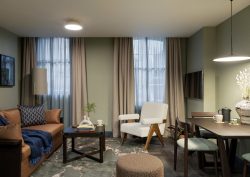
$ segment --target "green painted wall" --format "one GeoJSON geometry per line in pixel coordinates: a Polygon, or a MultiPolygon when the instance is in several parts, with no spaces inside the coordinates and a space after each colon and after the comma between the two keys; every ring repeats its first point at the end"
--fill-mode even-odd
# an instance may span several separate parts
{"type": "MultiPolygon", "coordinates": [[[[239,71],[245,68],[250,68],[250,61],[230,63],[217,63],[212,61],[213,58],[230,54],[230,25],[229,20],[227,20],[215,27],[206,27],[201,30],[189,38],[188,49],[187,70],[192,71],[200,67],[204,70],[204,99],[201,101],[192,100],[187,103],[187,108],[189,112],[199,109],[202,111],[215,111],[223,107],[227,107],[232,110],[231,117],[239,117],[235,110],[235,104],[241,100],[241,93],[236,83],[235,77],[239,71]]],[[[250,6],[233,16],[233,46],[235,54],[250,55],[250,6]]],[[[238,146],[238,153],[241,154],[248,151],[250,144],[247,140],[241,140],[238,146]]]]}
{"type": "Polygon", "coordinates": [[[0,87],[0,110],[3,109],[16,107],[19,103],[20,93],[20,67],[20,41],[17,35],[14,34],[2,28],[0,28],[0,54],[11,56],[15,58],[15,86],[13,87],[0,87]]]}
{"type": "Polygon", "coordinates": [[[187,63],[187,73],[203,70],[203,99],[187,99],[186,101],[187,109],[186,113],[188,117],[191,117],[191,112],[204,111],[215,111],[215,78],[214,63],[210,60],[214,57],[215,49],[216,32],[214,27],[205,27],[189,38],[188,42],[187,63]]]}
{"type": "Polygon", "coordinates": [[[87,72],[88,98],[89,102],[96,102],[96,112],[89,116],[94,123],[98,119],[102,119],[106,125],[106,130],[111,132],[112,128],[112,115],[113,81],[113,42],[113,38],[85,38],[86,56],[87,68],[87,72]]]}

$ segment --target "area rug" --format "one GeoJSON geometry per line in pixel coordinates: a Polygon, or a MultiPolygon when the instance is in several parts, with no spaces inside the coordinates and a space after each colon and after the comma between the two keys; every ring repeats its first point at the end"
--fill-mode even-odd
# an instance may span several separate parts
{"type": "MultiPolygon", "coordinates": [[[[119,156],[121,156],[130,153],[149,153],[143,150],[143,143],[139,143],[136,141],[130,141],[121,146],[120,139],[108,138],[106,140],[106,150],[104,153],[104,162],[100,163],[87,158],[84,158],[77,160],[64,164],[62,162],[62,147],[58,150],[38,168],[35,173],[32,174],[32,177],[115,177],[115,164],[119,156]]],[[[77,139],[76,143],[78,148],[82,149],[89,150],[93,148],[98,148],[98,142],[94,139],[91,138],[87,139],[77,139]]],[[[67,143],[70,144],[70,142],[67,143]]]]}

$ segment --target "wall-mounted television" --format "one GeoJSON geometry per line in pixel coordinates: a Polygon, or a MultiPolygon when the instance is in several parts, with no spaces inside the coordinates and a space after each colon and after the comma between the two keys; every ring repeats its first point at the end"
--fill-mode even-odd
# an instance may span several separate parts
{"type": "Polygon", "coordinates": [[[193,72],[185,74],[184,87],[184,95],[186,98],[197,99],[202,99],[203,97],[203,72],[201,71],[195,71],[197,72],[193,72]]]}
{"type": "Polygon", "coordinates": [[[9,87],[11,87],[15,85],[15,59],[13,57],[0,54],[0,86],[9,87]]]}

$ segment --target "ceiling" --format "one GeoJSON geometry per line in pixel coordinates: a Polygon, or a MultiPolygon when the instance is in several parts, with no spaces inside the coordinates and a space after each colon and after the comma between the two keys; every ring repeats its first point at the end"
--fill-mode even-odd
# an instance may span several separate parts
{"type": "MultiPolygon", "coordinates": [[[[215,26],[225,20],[230,16],[230,0],[0,0],[0,26],[20,36],[34,36],[39,37],[43,36],[51,37],[49,36],[92,37],[142,36],[155,37],[188,37],[200,29],[205,26],[215,26]],[[84,29],[79,32],[71,32],[67,31],[63,28],[64,22],[70,19],[78,20],[82,24],[84,29]]],[[[232,2],[234,14],[250,5],[250,0],[236,0],[232,2]]]]}

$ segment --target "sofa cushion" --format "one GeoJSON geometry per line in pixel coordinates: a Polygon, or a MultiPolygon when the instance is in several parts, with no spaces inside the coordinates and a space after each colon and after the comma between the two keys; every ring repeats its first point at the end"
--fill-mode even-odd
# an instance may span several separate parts
{"type": "Polygon", "coordinates": [[[9,124],[5,126],[0,126],[0,139],[7,139],[18,140],[22,140],[22,144],[24,147],[24,142],[22,137],[21,128],[20,124],[9,124]]]}
{"type": "Polygon", "coordinates": [[[25,129],[40,130],[41,130],[51,133],[52,136],[56,136],[54,135],[63,130],[63,124],[46,124],[44,125],[39,125],[27,127],[23,128],[25,129]]]}
{"type": "Polygon", "coordinates": [[[21,113],[22,127],[26,127],[29,126],[45,124],[46,123],[45,116],[45,112],[44,105],[33,106],[29,106],[19,105],[19,108],[21,113]]]}
{"type": "Polygon", "coordinates": [[[53,110],[48,110],[45,112],[45,116],[46,122],[50,124],[50,123],[54,124],[52,123],[60,123],[60,117],[61,109],[51,109],[53,110]]]}
{"type": "Polygon", "coordinates": [[[22,148],[22,159],[25,159],[29,157],[31,153],[31,150],[29,145],[25,144],[24,145],[22,148]]]}
{"type": "Polygon", "coordinates": [[[12,109],[10,109],[1,111],[0,115],[1,114],[2,115],[10,121],[10,123],[18,124],[22,124],[21,123],[20,111],[16,108],[12,109]]]}

